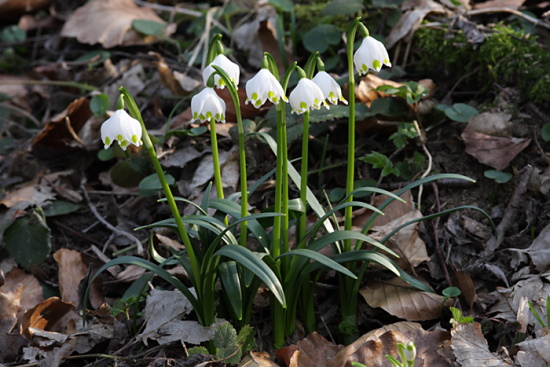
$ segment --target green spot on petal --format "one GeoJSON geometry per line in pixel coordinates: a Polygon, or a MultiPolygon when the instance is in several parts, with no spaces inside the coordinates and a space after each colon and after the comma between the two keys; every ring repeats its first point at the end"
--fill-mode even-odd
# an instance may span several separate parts
{"type": "Polygon", "coordinates": [[[193,119],[196,119],[194,120],[198,119],[198,114],[199,113],[195,112],[193,114],[193,119]]]}
{"type": "Polygon", "coordinates": [[[109,146],[111,143],[111,141],[109,137],[106,137],[105,140],[105,145],[109,146]]]}
{"type": "Polygon", "coordinates": [[[381,64],[379,60],[374,60],[373,63],[373,69],[376,70],[380,69],[381,68],[381,64]]]}
{"type": "Polygon", "coordinates": [[[212,113],[213,112],[209,111],[206,113],[206,117],[209,119],[213,118],[212,117],[212,113]]]}
{"type": "Polygon", "coordinates": [[[139,143],[138,142],[138,140],[137,135],[133,134],[135,135],[132,135],[132,142],[135,144],[139,143]]]}
{"type": "Polygon", "coordinates": [[[119,142],[119,145],[122,147],[126,147],[128,145],[128,141],[127,140],[123,140],[119,142]]]}
{"type": "Polygon", "coordinates": [[[118,134],[116,138],[118,142],[119,140],[119,142],[123,141],[123,138],[121,134],[118,134]]]}
{"type": "Polygon", "coordinates": [[[305,109],[303,110],[307,109],[308,106],[307,105],[305,102],[300,102],[299,106],[300,108],[301,109],[305,109]]]}
{"type": "Polygon", "coordinates": [[[261,99],[260,101],[259,99],[255,101],[254,104],[254,105],[259,107],[260,105],[261,107],[262,102],[261,104],[261,99]]]}
{"type": "Polygon", "coordinates": [[[257,93],[255,91],[253,94],[252,92],[251,99],[253,100],[257,100],[259,97],[257,93]]]}
{"type": "Polygon", "coordinates": [[[273,91],[269,91],[267,94],[267,95],[269,99],[273,99],[275,96],[274,92],[273,91]]]}
{"type": "Polygon", "coordinates": [[[205,117],[202,113],[199,115],[199,119],[201,120],[205,120],[206,119],[206,115],[205,117]]]}

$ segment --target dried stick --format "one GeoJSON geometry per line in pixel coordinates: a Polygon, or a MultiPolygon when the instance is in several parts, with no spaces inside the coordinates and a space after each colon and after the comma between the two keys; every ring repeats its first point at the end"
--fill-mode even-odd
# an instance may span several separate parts
{"type": "Polygon", "coordinates": [[[497,232],[496,237],[492,236],[487,243],[484,253],[485,256],[489,256],[493,254],[495,250],[499,247],[503,240],[506,232],[515,220],[516,214],[522,203],[521,201],[523,195],[526,191],[528,183],[533,171],[532,165],[528,165],[520,171],[521,175],[521,179],[513,193],[513,194],[506,209],[503,217],[497,228],[497,232]]]}

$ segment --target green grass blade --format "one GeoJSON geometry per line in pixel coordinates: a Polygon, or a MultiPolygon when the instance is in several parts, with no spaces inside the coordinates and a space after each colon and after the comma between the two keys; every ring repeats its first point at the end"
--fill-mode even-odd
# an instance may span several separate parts
{"type": "Polygon", "coordinates": [[[238,320],[242,320],[243,312],[243,308],[241,286],[236,261],[224,261],[218,267],[220,279],[223,285],[223,288],[227,296],[228,302],[235,316],[238,320]]]}
{"type": "Polygon", "coordinates": [[[340,231],[329,233],[319,238],[312,241],[308,248],[314,251],[319,251],[324,247],[328,245],[339,241],[350,240],[356,240],[365,242],[369,243],[378,248],[385,251],[399,259],[399,255],[381,243],[366,235],[362,233],[353,231],[344,230],[340,230],[340,231]]]}
{"type": "MultiPolygon", "coordinates": [[[[308,249],[294,249],[279,256],[279,258],[285,256],[291,256],[295,255],[307,258],[315,261],[321,265],[334,270],[352,278],[357,280],[357,277],[349,270],[341,265],[337,262],[324,255],[312,250],[308,249]]],[[[290,270],[289,275],[285,281],[291,281],[293,276],[302,269],[296,266],[290,270]]]]}

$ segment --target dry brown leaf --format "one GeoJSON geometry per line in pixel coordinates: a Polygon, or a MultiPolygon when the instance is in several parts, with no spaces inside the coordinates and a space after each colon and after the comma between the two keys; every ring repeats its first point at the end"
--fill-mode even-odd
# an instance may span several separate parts
{"type": "Polygon", "coordinates": [[[373,74],[368,74],[361,79],[355,89],[356,97],[357,100],[369,106],[376,99],[385,97],[388,95],[381,91],[375,91],[374,89],[384,85],[389,85],[398,88],[404,85],[403,83],[400,83],[390,80],[383,79],[373,74]]]}
{"type": "Polygon", "coordinates": [[[392,28],[389,35],[386,37],[385,44],[388,49],[394,46],[398,42],[404,38],[407,42],[414,33],[420,26],[423,20],[428,14],[433,13],[443,14],[447,11],[442,5],[432,0],[418,1],[414,9],[409,10],[403,14],[399,20],[392,28]]]}
{"type": "Polygon", "coordinates": [[[515,345],[520,349],[515,358],[517,363],[522,367],[527,367],[550,366],[550,334],[539,338],[522,342],[515,345]]]}
{"type": "MultiPolygon", "coordinates": [[[[55,252],[53,256],[58,265],[59,286],[62,300],[76,305],[80,304],[79,293],[80,282],[87,277],[88,271],[88,266],[84,260],[83,255],[78,251],[62,248],[55,252]]],[[[91,288],[91,305],[95,308],[100,307],[104,300],[96,282],[91,288]]]]}
{"type": "Polygon", "coordinates": [[[239,367],[281,367],[272,361],[268,353],[264,351],[265,352],[251,352],[243,358],[243,360],[239,363],[239,367]]]}
{"type": "Polygon", "coordinates": [[[466,147],[466,152],[476,158],[479,162],[490,166],[497,170],[502,170],[508,167],[511,161],[524,149],[530,144],[532,138],[506,138],[487,135],[466,129],[461,135],[466,147]]]}
{"type": "Polygon", "coordinates": [[[318,333],[314,332],[298,342],[294,345],[279,349],[276,353],[277,357],[283,361],[288,367],[321,367],[328,366],[329,361],[344,347],[330,342],[318,333]]]}
{"type": "Polygon", "coordinates": [[[388,354],[397,358],[397,343],[406,344],[411,341],[415,343],[417,351],[417,356],[415,362],[415,366],[420,367],[424,366],[435,367],[449,367],[453,366],[453,362],[438,352],[445,348],[441,345],[450,338],[449,332],[442,330],[424,331],[419,324],[408,323],[417,326],[410,328],[407,326],[405,331],[389,330],[382,333],[375,333],[367,337],[368,333],[353,343],[342,350],[332,359],[328,362],[328,367],[351,367],[352,362],[357,362],[365,364],[371,367],[385,367],[391,365],[385,356],[388,354]]]}
{"type": "Polygon", "coordinates": [[[424,321],[439,318],[440,314],[440,306],[444,299],[444,297],[434,293],[423,292],[411,287],[409,284],[399,278],[395,278],[385,281],[379,281],[370,283],[364,288],[359,291],[369,306],[374,308],[381,307],[387,312],[395,316],[412,321],[424,321]]]}
{"type": "Polygon", "coordinates": [[[37,154],[66,153],[74,149],[73,146],[82,146],[77,135],[78,133],[92,115],[92,113],[89,107],[89,101],[83,97],[73,101],[66,109],[58,114],[48,121],[43,129],[34,140],[32,147],[33,153],[37,154]]]}
{"type": "MultiPolygon", "coordinates": [[[[378,215],[373,224],[373,226],[383,226],[408,213],[413,209],[413,199],[410,190],[400,196],[405,202],[405,203],[395,200],[384,209],[384,215],[378,215]]],[[[360,210],[354,211],[355,216],[352,223],[354,227],[362,228],[373,213],[371,210],[363,209],[365,210],[360,210]]],[[[373,201],[373,206],[378,207],[389,198],[385,195],[377,195],[373,201]]]]}
{"type": "MultiPolygon", "coordinates": [[[[401,230],[392,236],[386,244],[389,248],[395,251],[400,257],[396,262],[401,268],[409,268],[411,265],[413,268],[426,261],[430,261],[424,241],[418,237],[418,227],[422,224],[418,222],[401,229],[401,230]]],[[[388,234],[396,228],[405,223],[418,218],[422,218],[422,213],[418,209],[413,209],[404,215],[382,226],[373,227],[369,233],[371,237],[377,240],[381,240],[388,234]]]]}
{"type": "Polygon", "coordinates": [[[38,280],[34,275],[26,273],[25,271],[17,267],[13,267],[5,276],[5,283],[1,290],[5,293],[12,291],[16,291],[22,285],[22,291],[20,303],[22,311],[32,308],[37,304],[43,301],[43,290],[38,280]]]}
{"type": "Polygon", "coordinates": [[[457,361],[462,367],[499,366],[513,366],[512,361],[507,358],[500,357],[490,352],[487,341],[484,337],[479,323],[471,324],[460,324],[450,332],[452,336],[451,345],[455,353],[457,361]]]}
{"type": "Polygon", "coordinates": [[[544,273],[550,269],[550,224],[548,224],[539,234],[529,247],[524,250],[518,250],[518,251],[527,253],[530,257],[532,262],[540,273],[544,273]]]}
{"type": "Polygon", "coordinates": [[[157,68],[160,78],[162,84],[171,91],[174,95],[181,96],[187,95],[202,84],[201,81],[192,78],[176,71],[172,71],[164,59],[160,54],[152,51],[148,54],[156,57],[158,61],[153,61],[153,63],[157,68]]]}
{"type": "MultiPolygon", "coordinates": [[[[61,35],[65,37],[76,37],[79,42],[89,44],[93,44],[100,43],[104,48],[109,48],[121,45],[127,46],[132,45],[140,45],[150,43],[158,39],[155,37],[143,37],[132,29],[132,21],[137,20],[145,20],[154,21],[160,23],[165,23],[152,9],[144,7],[138,7],[133,0],[96,0],[88,2],[83,6],[74,11],[66,22],[62,30],[61,35]]],[[[168,34],[174,32],[167,29],[168,34]]]]}
{"type": "Polygon", "coordinates": [[[61,301],[58,297],[52,297],[35,306],[35,307],[27,311],[22,318],[21,325],[22,335],[29,340],[31,335],[29,329],[31,327],[38,328],[47,331],[55,331],[54,328],[59,327],[58,322],[71,312],[75,308],[72,304],[61,301]]]}
{"type": "Polygon", "coordinates": [[[464,273],[459,271],[454,271],[454,277],[457,283],[456,285],[461,291],[463,296],[471,309],[476,299],[476,290],[475,286],[471,277],[464,273]]]}
{"type": "Polygon", "coordinates": [[[525,1],[526,0],[490,0],[480,3],[478,3],[474,4],[474,9],[484,9],[498,7],[504,7],[513,9],[517,10],[518,9],[522,6],[525,1]]]}

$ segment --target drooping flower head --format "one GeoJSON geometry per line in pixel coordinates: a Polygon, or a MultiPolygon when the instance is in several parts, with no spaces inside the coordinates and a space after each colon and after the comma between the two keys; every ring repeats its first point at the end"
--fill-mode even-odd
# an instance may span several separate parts
{"type": "Polygon", "coordinates": [[[305,78],[301,78],[294,90],[290,93],[289,98],[290,104],[292,108],[290,112],[301,114],[311,109],[320,109],[322,103],[328,110],[329,107],[325,100],[322,90],[312,80],[305,78]]]}
{"type": "Polygon", "coordinates": [[[125,151],[130,143],[131,144],[138,146],[142,145],[141,136],[142,138],[142,127],[138,120],[132,118],[124,109],[117,109],[111,117],[104,122],[101,127],[101,138],[104,144],[104,148],[107,149],[115,141],[117,141],[120,147],[125,151]]]}
{"type": "MultiPolygon", "coordinates": [[[[239,66],[230,60],[223,54],[219,54],[219,55],[215,57],[211,64],[208,65],[203,71],[203,80],[206,87],[208,80],[215,70],[211,65],[215,65],[221,68],[228,75],[230,79],[235,85],[237,87],[239,83],[240,74],[240,70],[239,66]]],[[[214,83],[216,87],[221,89],[225,88],[225,82],[217,73],[214,77],[214,83]]]]}
{"type": "Polygon", "coordinates": [[[312,80],[321,90],[323,94],[326,99],[333,104],[337,104],[339,100],[346,104],[348,104],[347,100],[343,97],[341,89],[339,85],[330,74],[325,71],[319,71],[312,80]]]}
{"type": "Polygon", "coordinates": [[[391,68],[391,62],[390,64],[388,53],[383,43],[370,36],[364,38],[361,45],[354,54],[354,61],[356,68],[360,75],[367,74],[370,69],[379,72],[383,64],[391,68]]]}
{"type": "Polygon", "coordinates": [[[287,98],[284,94],[284,90],[279,82],[271,72],[266,68],[262,68],[257,74],[246,83],[246,90],[247,98],[245,103],[251,102],[254,107],[258,108],[262,106],[268,98],[273,104],[278,104],[281,99],[286,102],[288,102],[287,98]]]}
{"type": "Polygon", "coordinates": [[[202,122],[213,119],[225,123],[225,114],[226,106],[224,101],[216,93],[213,88],[207,87],[194,96],[191,101],[191,107],[193,119],[198,120],[202,122]]]}

